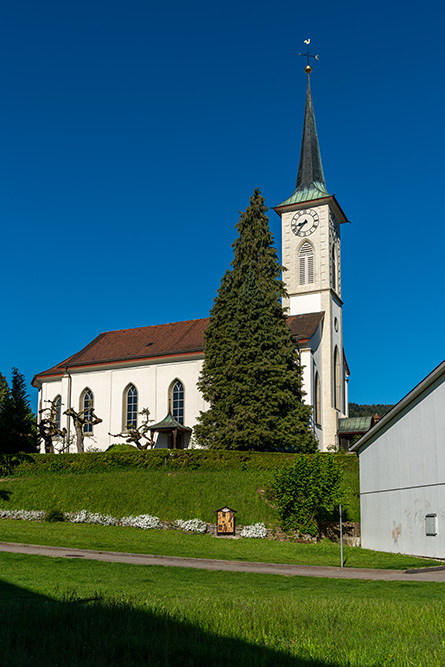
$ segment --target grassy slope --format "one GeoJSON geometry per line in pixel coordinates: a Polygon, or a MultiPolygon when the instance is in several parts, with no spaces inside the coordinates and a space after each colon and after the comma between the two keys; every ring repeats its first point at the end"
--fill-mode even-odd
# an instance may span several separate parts
{"type": "Polygon", "coordinates": [[[181,665],[253,665],[319,667],[379,667],[386,665],[434,667],[445,663],[443,585],[426,583],[348,581],[204,571],[80,561],[0,553],[0,622],[2,629],[2,659],[9,665],[45,664],[84,665],[157,665],[165,667],[181,665]]]}
{"type": "MultiPolygon", "coordinates": [[[[261,540],[231,540],[216,538],[209,535],[186,534],[179,531],[168,531],[158,530],[144,531],[134,528],[112,527],[81,524],[53,524],[4,520],[0,520],[0,541],[113,551],[216,559],[335,566],[340,566],[340,546],[326,540],[317,544],[307,544],[261,540]]],[[[348,547],[344,547],[344,563],[346,567],[380,568],[385,569],[406,569],[441,564],[434,561],[398,554],[392,554],[348,547]]]]}
{"type": "MultiPolygon", "coordinates": [[[[7,478],[0,482],[0,508],[7,509],[48,510],[55,507],[65,511],[76,511],[82,509],[110,514],[117,517],[148,513],[167,520],[198,518],[208,522],[215,522],[215,511],[226,504],[237,510],[237,522],[241,525],[262,522],[271,526],[279,525],[277,512],[263,498],[258,489],[268,489],[273,472],[265,470],[246,471],[236,470],[218,470],[178,471],[170,472],[162,470],[127,470],[129,471],[86,472],[81,474],[65,473],[49,473],[24,477],[7,478]]],[[[358,477],[355,470],[346,469],[345,478],[349,491],[349,519],[359,521],[358,494],[358,477]]]]}

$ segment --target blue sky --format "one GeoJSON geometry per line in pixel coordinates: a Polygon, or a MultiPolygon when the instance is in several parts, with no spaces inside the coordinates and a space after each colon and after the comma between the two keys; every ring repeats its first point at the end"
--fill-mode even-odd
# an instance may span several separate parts
{"type": "MultiPolygon", "coordinates": [[[[169,2],[80,0],[75,3],[17,0],[0,8],[0,137],[0,212],[3,233],[0,350],[0,370],[9,377],[11,366],[17,366],[27,379],[67,357],[104,331],[207,316],[223,274],[231,260],[235,226],[255,187],[259,187],[271,208],[293,193],[298,165],[306,83],[303,39],[311,38],[311,49],[320,56],[310,79],[327,187],[335,195],[353,224],[342,226],[344,345],[351,370],[350,399],[356,402],[396,402],[443,360],[444,297],[443,292],[444,215],[442,197],[445,146],[443,25],[445,12],[442,2],[392,3],[253,1],[173,0],[169,2]]],[[[280,218],[270,211],[271,228],[280,247],[280,218]]]]}

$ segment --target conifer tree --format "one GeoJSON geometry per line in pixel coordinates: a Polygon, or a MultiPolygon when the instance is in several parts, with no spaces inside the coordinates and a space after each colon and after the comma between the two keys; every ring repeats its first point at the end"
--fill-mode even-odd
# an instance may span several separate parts
{"type": "Polygon", "coordinates": [[[241,213],[237,229],[239,236],[233,244],[234,258],[222,281],[211,311],[209,324],[205,334],[205,360],[198,385],[209,406],[207,411],[200,414],[194,434],[198,443],[212,448],[267,451],[288,450],[311,452],[316,450],[316,441],[309,427],[311,408],[302,404],[302,372],[280,300],[287,294],[280,275],[282,271],[269,227],[264,200],[257,188],[245,213],[241,213]]]}
{"type": "Polygon", "coordinates": [[[17,368],[13,368],[11,386],[3,396],[0,407],[0,452],[6,453],[25,452],[37,452],[35,417],[31,410],[27,393],[25,380],[23,376],[17,368]]]}

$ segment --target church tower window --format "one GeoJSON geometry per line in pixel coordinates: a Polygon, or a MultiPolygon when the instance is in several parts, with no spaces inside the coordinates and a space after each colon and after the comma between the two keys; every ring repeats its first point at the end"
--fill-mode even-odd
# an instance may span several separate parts
{"type": "MultiPolygon", "coordinates": [[[[94,399],[92,391],[87,387],[82,393],[80,404],[81,411],[84,411],[84,418],[91,419],[92,412],[94,408],[94,399]]],[[[84,423],[84,433],[88,434],[93,432],[93,425],[90,423],[84,423]]]]}
{"type": "Polygon", "coordinates": [[[179,380],[175,380],[172,384],[170,392],[170,399],[172,415],[175,420],[180,424],[184,424],[184,386],[179,380]]]}
{"type": "Polygon", "coordinates": [[[133,384],[129,384],[124,393],[124,421],[123,425],[124,431],[130,426],[137,427],[138,403],[138,393],[136,388],[133,384]]]}
{"type": "Polygon", "coordinates": [[[314,282],[314,251],[313,247],[310,242],[304,242],[299,251],[299,284],[302,285],[314,282]]]}
{"type": "Polygon", "coordinates": [[[320,377],[318,372],[315,373],[314,388],[314,421],[316,425],[321,426],[321,400],[320,381],[320,377]]]}
{"type": "Polygon", "coordinates": [[[335,290],[337,288],[336,273],[336,262],[335,245],[333,245],[332,248],[332,260],[331,264],[332,272],[332,288],[335,290]]]}
{"type": "Polygon", "coordinates": [[[338,347],[335,347],[334,354],[334,407],[339,410],[341,410],[341,394],[340,371],[340,364],[338,347]]]}

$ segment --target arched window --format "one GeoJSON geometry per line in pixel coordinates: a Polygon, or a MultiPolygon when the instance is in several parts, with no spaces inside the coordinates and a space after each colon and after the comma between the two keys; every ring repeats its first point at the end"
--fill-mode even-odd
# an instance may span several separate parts
{"type": "Polygon", "coordinates": [[[320,383],[320,379],[319,374],[320,373],[316,372],[314,382],[314,407],[313,405],[314,423],[317,425],[321,425],[321,400],[320,383]]]}
{"type": "Polygon", "coordinates": [[[136,388],[133,384],[129,384],[124,393],[124,402],[123,429],[125,430],[129,425],[137,427],[138,403],[138,393],[136,388]]]}
{"type": "Polygon", "coordinates": [[[341,410],[341,393],[340,370],[340,365],[339,352],[337,347],[335,347],[334,354],[334,407],[339,410],[341,410]]]}
{"type": "Polygon", "coordinates": [[[184,424],[184,386],[179,380],[175,380],[171,385],[170,396],[171,408],[172,414],[175,420],[180,424],[184,424]]]}
{"type": "Polygon", "coordinates": [[[314,282],[314,251],[313,247],[310,243],[306,241],[301,245],[299,252],[299,284],[302,285],[314,282]]]}
{"type": "Polygon", "coordinates": [[[331,262],[332,274],[332,288],[335,289],[337,288],[336,271],[336,262],[335,245],[333,245],[332,250],[332,258],[331,262]]]}
{"type": "Polygon", "coordinates": [[[62,400],[60,395],[59,395],[54,399],[53,404],[55,408],[55,419],[57,427],[59,430],[61,427],[61,414],[62,400]]]}
{"type": "MultiPolygon", "coordinates": [[[[84,412],[84,418],[91,419],[91,414],[94,407],[94,399],[92,391],[87,387],[82,393],[80,404],[80,410],[84,412]]],[[[90,423],[84,423],[84,433],[93,433],[93,425],[90,423]]]]}

